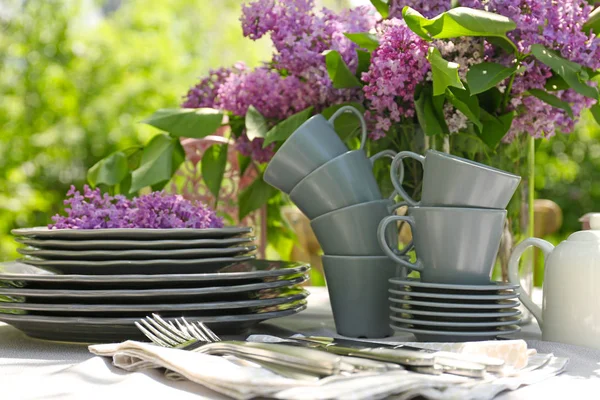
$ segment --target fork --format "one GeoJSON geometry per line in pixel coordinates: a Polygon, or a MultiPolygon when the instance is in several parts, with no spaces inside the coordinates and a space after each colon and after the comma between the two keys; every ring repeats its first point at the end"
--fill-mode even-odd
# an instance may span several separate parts
{"type": "Polygon", "coordinates": [[[152,314],[152,318],[147,317],[134,324],[146,337],[159,346],[194,351],[214,355],[230,355],[255,363],[283,376],[304,379],[317,379],[324,376],[349,374],[362,371],[373,371],[382,372],[392,369],[400,369],[396,365],[369,360],[351,358],[324,352],[319,350],[282,344],[245,342],[241,341],[223,341],[213,332],[201,322],[190,323],[183,317],[175,319],[175,324],[170,321],[166,321],[156,314],[152,314]]]}

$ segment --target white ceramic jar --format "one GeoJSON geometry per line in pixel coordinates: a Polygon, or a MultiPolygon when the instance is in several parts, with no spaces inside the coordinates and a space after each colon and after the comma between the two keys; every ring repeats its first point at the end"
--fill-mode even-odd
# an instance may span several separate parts
{"type": "Polygon", "coordinates": [[[528,238],[515,247],[509,262],[509,279],[511,283],[520,284],[519,273],[519,260],[525,250],[531,246],[539,247],[545,255],[545,274],[543,292],[543,303],[541,309],[521,287],[520,299],[536,318],[542,330],[543,340],[577,345],[600,349],[600,215],[594,215],[590,221],[591,230],[581,231],[575,233],[555,247],[548,242],[537,238],[528,238]]]}

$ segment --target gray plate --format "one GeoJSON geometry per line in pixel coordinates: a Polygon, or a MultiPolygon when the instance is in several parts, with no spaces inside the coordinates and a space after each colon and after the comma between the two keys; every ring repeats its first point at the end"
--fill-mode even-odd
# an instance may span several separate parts
{"type": "Polygon", "coordinates": [[[195,299],[211,299],[232,301],[237,300],[273,297],[280,292],[279,288],[286,288],[304,283],[308,279],[305,275],[287,280],[280,280],[273,282],[239,285],[190,288],[148,289],[81,290],[41,289],[17,288],[0,288],[0,307],[3,302],[65,303],[82,302],[95,304],[154,303],[181,302],[183,298],[187,302],[191,302],[195,299]]]}
{"type": "MultiPolygon", "coordinates": [[[[74,317],[62,317],[0,314],[0,321],[9,324],[22,331],[29,336],[42,339],[61,341],[93,343],[110,342],[117,342],[125,340],[147,340],[133,324],[139,318],[96,318],[74,317]]],[[[262,321],[292,315],[302,311],[306,308],[305,301],[291,303],[287,306],[277,306],[278,311],[268,311],[239,315],[220,315],[205,317],[193,317],[185,318],[190,322],[201,321],[218,334],[239,334],[244,332],[254,325],[262,321]]]]}
{"type": "Polygon", "coordinates": [[[101,239],[97,240],[71,240],[35,239],[24,237],[20,237],[14,238],[16,242],[37,248],[55,250],[163,250],[186,249],[209,248],[220,248],[246,244],[255,240],[255,237],[239,237],[216,239],[197,239],[175,240],[105,240],[101,239]]]}
{"type": "Polygon", "coordinates": [[[94,261],[78,261],[46,260],[30,257],[16,260],[19,262],[31,265],[47,268],[67,274],[117,274],[121,273],[132,274],[158,274],[181,273],[212,273],[225,266],[231,264],[254,259],[256,256],[225,257],[181,260],[177,259],[132,260],[94,261]]]}
{"type": "Polygon", "coordinates": [[[430,311],[411,308],[400,308],[392,306],[389,309],[394,312],[399,313],[416,316],[420,316],[424,318],[429,317],[436,318],[466,318],[473,319],[514,317],[522,315],[518,309],[511,309],[499,310],[496,312],[491,311],[489,312],[464,312],[442,311],[430,311]]]}
{"type": "Polygon", "coordinates": [[[173,314],[186,316],[201,313],[208,314],[212,313],[223,314],[223,310],[235,310],[240,312],[231,312],[241,314],[268,307],[276,306],[305,299],[310,292],[302,289],[290,289],[268,298],[252,300],[226,301],[214,302],[167,304],[55,304],[33,303],[0,303],[0,313],[17,314],[45,315],[80,316],[141,317],[154,313],[159,313],[163,316],[173,314]]]}
{"type": "Polygon", "coordinates": [[[64,275],[33,266],[16,262],[10,262],[0,263],[0,285],[46,289],[57,288],[68,289],[83,288],[142,288],[183,287],[193,284],[199,287],[203,285],[222,286],[273,281],[283,279],[288,279],[293,275],[306,273],[310,268],[308,264],[292,262],[253,259],[247,261],[231,264],[217,270],[213,273],[189,274],[164,274],[148,275],[144,274],[130,275],[64,275]]]}
{"type": "Polygon", "coordinates": [[[405,325],[390,324],[390,327],[395,330],[412,333],[416,336],[418,341],[427,342],[454,342],[477,341],[491,340],[501,335],[506,335],[516,333],[520,331],[520,327],[516,325],[512,325],[501,327],[497,329],[490,329],[486,330],[465,332],[463,331],[439,331],[432,329],[415,329],[405,325]]]}
{"type": "Polygon", "coordinates": [[[411,278],[403,279],[393,278],[388,281],[394,285],[406,286],[411,287],[416,290],[419,288],[432,289],[451,290],[472,292],[473,291],[490,291],[511,290],[518,289],[519,285],[501,282],[492,281],[487,285],[462,285],[454,284],[432,283],[421,282],[419,279],[411,278]]]}
{"type": "Polygon", "coordinates": [[[518,297],[518,293],[514,292],[505,294],[458,294],[436,293],[428,293],[388,289],[390,294],[398,296],[408,296],[412,298],[428,298],[433,299],[456,300],[478,300],[489,301],[513,299],[518,297]]]}
{"type": "Polygon", "coordinates": [[[484,310],[499,309],[504,309],[517,307],[520,305],[520,301],[510,300],[502,300],[494,302],[477,302],[473,303],[469,302],[462,302],[459,300],[449,302],[445,301],[427,301],[425,300],[421,301],[410,299],[388,298],[392,303],[403,304],[414,306],[433,308],[462,309],[484,310]]]}
{"type": "Polygon", "coordinates": [[[234,237],[252,232],[252,227],[232,227],[200,229],[183,228],[173,229],[148,229],[132,228],[98,229],[48,229],[47,227],[41,226],[42,227],[23,228],[10,230],[13,235],[49,239],[70,239],[74,240],[95,239],[105,240],[110,239],[138,240],[147,239],[159,239],[163,240],[167,239],[171,240],[178,239],[214,239],[234,237]]]}
{"type": "Polygon", "coordinates": [[[167,259],[196,259],[220,257],[230,257],[245,254],[250,252],[256,250],[257,246],[245,246],[221,248],[178,249],[170,250],[66,250],[52,250],[28,248],[16,249],[20,254],[51,260],[58,260],[93,261],[97,260],[102,261],[144,260],[167,259]]]}
{"type": "Polygon", "coordinates": [[[510,318],[506,320],[502,320],[479,322],[450,322],[434,321],[421,319],[403,318],[392,315],[389,318],[396,323],[401,323],[424,327],[431,327],[431,329],[435,329],[437,327],[460,328],[493,328],[503,326],[518,324],[520,318],[510,318]]]}

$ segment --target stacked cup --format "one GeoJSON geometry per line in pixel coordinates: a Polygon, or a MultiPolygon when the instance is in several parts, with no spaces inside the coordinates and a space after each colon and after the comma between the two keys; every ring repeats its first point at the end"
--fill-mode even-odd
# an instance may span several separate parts
{"type": "Polygon", "coordinates": [[[379,227],[379,240],[382,248],[390,258],[409,268],[420,272],[420,282],[437,284],[440,289],[452,290],[455,285],[491,285],[491,275],[501,241],[506,215],[505,208],[519,185],[520,177],[482,164],[437,151],[428,150],[424,156],[408,151],[399,152],[392,162],[391,175],[393,186],[409,205],[407,216],[390,216],[382,220],[379,227]],[[389,225],[402,220],[410,225],[417,257],[416,262],[410,262],[406,258],[398,256],[395,248],[391,248],[384,239],[389,225]],[[424,166],[421,201],[416,201],[407,194],[402,187],[403,173],[402,161],[406,158],[413,158],[424,166]]]}
{"type": "MultiPolygon", "coordinates": [[[[296,130],[279,149],[266,168],[264,175],[265,182],[288,194],[297,207],[311,220],[311,226],[324,252],[323,264],[337,331],[342,335],[354,337],[384,337],[391,333],[387,308],[387,285],[390,278],[401,276],[404,268],[388,257],[379,244],[378,225],[385,218],[392,215],[395,209],[407,203],[394,204],[392,198],[383,199],[372,170],[374,161],[383,157],[393,157],[397,154],[389,149],[367,158],[364,149],[367,136],[366,124],[359,110],[344,105],[328,121],[320,114],[312,117],[296,130]],[[360,119],[362,131],[360,150],[350,151],[335,132],[333,122],[345,112],[352,112],[360,119]]],[[[381,240],[385,241],[387,249],[391,249],[402,259],[398,249],[398,232],[395,224],[382,229],[381,240]]]]}

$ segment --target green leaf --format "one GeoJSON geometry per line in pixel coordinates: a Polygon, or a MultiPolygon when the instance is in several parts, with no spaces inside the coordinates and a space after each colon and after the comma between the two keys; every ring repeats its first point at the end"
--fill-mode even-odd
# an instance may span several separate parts
{"type": "Polygon", "coordinates": [[[256,138],[264,138],[268,130],[268,128],[266,120],[254,106],[250,105],[246,113],[245,120],[246,134],[249,140],[252,141],[256,138]]]}
{"type": "Polygon", "coordinates": [[[590,108],[592,115],[597,123],[600,125],[600,103],[597,103],[590,108]]]}
{"type": "Polygon", "coordinates": [[[136,192],[145,187],[169,181],[185,158],[185,153],[178,139],[165,134],[160,134],[153,137],[143,150],[139,167],[132,172],[132,181],[130,193],[136,192]]]}
{"type": "Polygon", "coordinates": [[[554,74],[546,81],[545,88],[547,90],[552,91],[565,90],[570,88],[570,87],[565,81],[563,78],[556,74],[554,74]]]}
{"type": "Polygon", "coordinates": [[[431,41],[429,33],[422,27],[430,21],[417,11],[412,8],[408,6],[405,6],[402,11],[403,18],[409,28],[416,34],[427,41],[431,41]]]}
{"type": "Polygon", "coordinates": [[[99,161],[93,166],[89,170],[87,174],[87,179],[90,185],[94,187],[101,184],[112,186],[119,184],[128,174],[127,156],[121,151],[117,151],[99,161]]]}
{"type": "Polygon", "coordinates": [[[239,206],[238,210],[239,214],[239,220],[241,220],[253,211],[258,209],[265,205],[270,198],[278,193],[276,189],[267,184],[262,178],[257,178],[254,182],[240,193],[239,198],[239,206]]]}
{"type": "Polygon", "coordinates": [[[434,47],[429,47],[427,58],[431,65],[433,77],[433,95],[436,96],[444,94],[449,86],[456,87],[461,89],[465,89],[459,77],[458,72],[459,65],[455,63],[447,61],[443,59],[439,50],[434,47]]]}
{"type": "Polygon", "coordinates": [[[218,110],[207,108],[190,109],[180,108],[175,109],[162,109],[157,111],[152,115],[141,122],[143,122],[150,125],[179,137],[200,138],[204,137],[213,133],[220,127],[223,119],[223,114],[218,110]]]}
{"type": "Polygon", "coordinates": [[[344,35],[354,43],[363,48],[370,51],[374,50],[379,46],[379,42],[378,37],[374,34],[365,32],[363,33],[344,33],[344,35]]]}
{"type": "Polygon", "coordinates": [[[201,163],[201,171],[203,180],[213,195],[215,196],[216,202],[218,202],[221,187],[227,162],[228,148],[228,144],[213,144],[203,153],[201,163]]]}
{"type": "Polygon", "coordinates": [[[589,16],[588,21],[585,22],[582,28],[583,32],[588,33],[591,31],[597,35],[600,35],[600,7],[598,7],[593,11],[591,12],[589,16]]]}
{"type": "Polygon", "coordinates": [[[506,37],[506,33],[515,29],[517,25],[510,19],[501,15],[481,10],[464,7],[457,7],[441,14],[425,23],[423,27],[430,33],[433,38],[440,39],[453,38],[467,36],[484,37],[506,37]]]}
{"type": "Polygon", "coordinates": [[[482,132],[483,127],[480,118],[480,108],[478,98],[475,96],[471,96],[468,89],[447,88],[446,97],[451,104],[460,111],[482,132]]]}
{"type": "Polygon", "coordinates": [[[276,125],[266,133],[263,148],[274,142],[281,142],[286,140],[293,133],[312,115],[313,107],[311,106],[289,117],[276,125]]]}
{"type": "Polygon", "coordinates": [[[356,72],[356,77],[360,80],[363,72],[367,72],[369,68],[371,61],[371,55],[369,52],[358,49],[356,51],[358,59],[357,71],[356,72]]]}
{"type": "Polygon", "coordinates": [[[372,2],[371,3],[384,19],[389,17],[389,5],[387,1],[383,0],[369,0],[372,2]]]}
{"type": "MultiPolygon", "coordinates": [[[[361,132],[361,124],[359,119],[353,113],[344,113],[337,118],[334,123],[334,129],[343,141],[345,141],[355,136],[361,132]]],[[[339,104],[328,107],[320,113],[328,120],[339,108],[348,105],[352,106],[362,113],[365,111],[364,106],[358,103],[351,102],[347,103],[339,104]]]]}
{"type": "Polygon", "coordinates": [[[570,105],[566,102],[561,100],[557,97],[545,91],[538,89],[529,89],[527,92],[537,98],[556,108],[562,109],[562,110],[566,111],[571,118],[574,118],[572,109],[570,105]]]}
{"type": "Polygon", "coordinates": [[[495,114],[501,104],[503,99],[503,95],[496,86],[482,93],[476,94],[479,101],[480,107],[484,109],[490,113],[495,114]]]}
{"type": "Polygon", "coordinates": [[[333,84],[333,87],[337,89],[357,87],[361,86],[360,82],[356,77],[349,69],[338,51],[332,50],[326,51],[325,57],[326,65],[328,74],[333,84]]]}
{"type": "MultiPolygon", "coordinates": [[[[439,135],[447,132],[448,130],[444,118],[439,118],[432,96],[432,91],[430,85],[421,90],[415,102],[415,108],[418,121],[425,134],[429,136],[439,135]]],[[[439,99],[435,101],[439,105],[439,99]]]]}
{"type": "Polygon", "coordinates": [[[237,157],[238,157],[239,175],[241,177],[243,176],[246,170],[251,163],[251,159],[249,156],[245,156],[238,152],[237,157]]]}
{"type": "Polygon", "coordinates": [[[578,93],[593,99],[599,99],[598,89],[587,84],[586,81],[589,77],[579,64],[572,62],[561,57],[554,52],[547,49],[543,46],[538,44],[531,45],[531,51],[534,57],[544,64],[548,66],[557,74],[564,79],[567,84],[578,93]]]}
{"type": "Polygon", "coordinates": [[[467,83],[468,83],[471,95],[481,93],[495,86],[516,72],[516,67],[506,67],[500,64],[485,62],[471,66],[467,74],[467,83]]]}
{"type": "Polygon", "coordinates": [[[496,117],[482,109],[480,113],[480,118],[483,124],[483,129],[479,135],[483,142],[487,144],[491,149],[495,149],[500,142],[509,130],[511,126],[514,115],[514,111],[511,112],[498,117],[496,117]]]}

